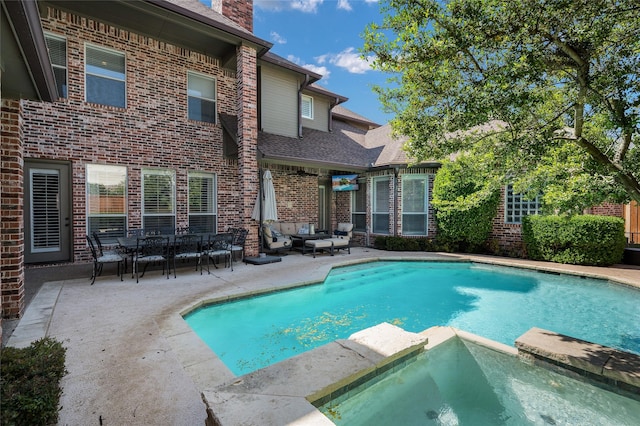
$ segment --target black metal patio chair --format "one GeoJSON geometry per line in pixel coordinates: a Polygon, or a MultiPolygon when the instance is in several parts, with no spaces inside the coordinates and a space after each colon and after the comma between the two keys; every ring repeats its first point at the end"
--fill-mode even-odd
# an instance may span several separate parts
{"type": "Polygon", "coordinates": [[[177,235],[174,239],[172,254],[174,275],[176,279],[176,260],[187,261],[191,259],[196,259],[196,272],[199,265],[202,276],[202,256],[203,244],[202,246],[203,239],[202,235],[190,234],[186,234],[182,235],[177,235]]]}
{"type": "Polygon", "coordinates": [[[233,262],[232,249],[233,235],[229,233],[222,233],[220,234],[210,235],[208,242],[203,252],[203,256],[207,256],[207,270],[210,275],[210,261],[213,260],[214,267],[217,269],[216,260],[223,256],[225,260],[225,267],[228,264],[233,272],[233,262]]]}
{"type": "Polygon", "coordinates": [[[244,257],[246,239],[248,235],[249,231],[247,229],[239,228],[230,228],[231,233],[233,234],[232,247],[231,246],[232,253],[235,258],[235,254],[239,252],[241,255],[240,259],[241,261],[244,257]]]}
{"type": "Polygon", "coordinates": [[[121,280],[123,280],[124,269],[121,273],[120,268],[121,264],[126,264],[126,258],[117,253],[111,254],[103,254],[97,250],[95,245],[93,241],[89,235],[86,235],[86,239],[92,254],[93,260],[93,266],[91,280],[91,285],[93,285],[97,276],[101,275],[103,268],[104,264],[111,263],[117,263],[117,273],[121,280]]]}
{"type": "Polygon", "coordinates": [[[136,282],[139,283],[139,276],[145,276],[144,275],[149,264],[154,263],[156,264],[161,263],[163,267],[163,276],[166,268],[167,280],[169,277],[169,237],[159,236],[148,236],[141,238],[142,237],[137,238],[137,247],[134,256],[133,267],[135,271],[136,278],[136,282]],[[145,265],[142,274],[143,275],[139,275],[139,268],[141,263],[145,265]]]}

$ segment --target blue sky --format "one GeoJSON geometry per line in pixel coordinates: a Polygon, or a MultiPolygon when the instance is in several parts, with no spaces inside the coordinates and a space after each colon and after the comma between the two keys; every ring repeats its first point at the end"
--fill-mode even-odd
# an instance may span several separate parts
{"type": "Polygon", "coordinates": [[[273,43],[272,52],[324,76],[318,84],[330,91],[349,98],[343,106],[380,124],[385,124],[391,117],[383,112],[379,100],[370,88],[372,84],[384,85],[387,76],[377,71],[371,70],[367,62],[361,59],[359,50],[363,44],[361,36],[368,23],[382,21],[377,0],[254,0],[254,35],[273,43]]]}
{"type": "MultiPolygon", "coordinates": [[[[361,36],[368,23],[383,21],[379,9],[378,0],[254,0],[254,35],[273,43],[271,52],[324,76],[317,84],[332,92],[350,98],[343,106],[380,124],[386,124],[391,117],[383,112],[379,100],[371,89],[372,84],[384,85],[388,77],[377,71],[371,70],[367,62],[359,58],[359,50],[363,44],[361,36]]],[[[210,4],[211,0],[200,0],[206,4],[210,4]]]]}

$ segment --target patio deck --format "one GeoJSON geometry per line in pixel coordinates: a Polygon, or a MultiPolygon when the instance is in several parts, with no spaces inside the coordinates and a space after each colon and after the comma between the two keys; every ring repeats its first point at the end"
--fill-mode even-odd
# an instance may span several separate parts
{"type": "MultiPolygon", "coordinates": [[[[195,425],[204,424],[206,415],[202,394],[233,379],[233,375],[193,334],[180,319],[179,313],[204,299],[225,298],[239,293],[256,292],[308,282],[321,281],[334,265],[356,262],[365,259],[468,259],[483,262],[547,270],[551,272],[573,272],[579,275],[609,279],[640,287],[640,267],[621,265],[608,268],[580,267],[484,256],[462,256],[427,253],[407,253],[387,252],[364,248],[353,248],[351,254],[341,253],[313,258],[296,254],[283,257],[282,262],[264,265],[235,264],[233,273],[229,268],[219,268],[210,275],[197,273],[190,268],[179,269],[177,279],[167,279],[158,271],[148,271],[138,284],[126,276],[122,283],[115,275],[99,277],[91,287],[88,272],[85,277],[44,283],[29,305],[9,340],[9,346],[23,346],[46,335],[60,340],[67,349],[67,374],[62,381],[63,391],[59,424],[145,425],[150,424],[195,425]]],[[[223,424],[240,424],[227,418],[223,424]]],[[[279,409],[287,409],[286,400],[279,409]]]]}

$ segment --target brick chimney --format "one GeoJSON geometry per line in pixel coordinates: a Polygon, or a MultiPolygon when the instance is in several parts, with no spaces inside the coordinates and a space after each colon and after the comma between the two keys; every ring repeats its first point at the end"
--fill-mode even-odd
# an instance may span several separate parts
{"type": "Polygon", "coordinates": [[[230,19],[247,30],[253,33],[253,0],[212,0],[212,9],[230,19]]]}

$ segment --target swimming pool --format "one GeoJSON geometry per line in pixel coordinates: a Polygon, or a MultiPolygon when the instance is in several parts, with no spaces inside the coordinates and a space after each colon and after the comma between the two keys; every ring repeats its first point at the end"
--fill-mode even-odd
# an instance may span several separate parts
{"type": "Polygon", "coordinates": [[[604,281],[466,262],[422,262],[382,261],[334,269],[322,284],[202,307],[184,316],[187,322],[235,375],[242,375],[290,357],[382,322],[388,322],[412,332],[419,332],[435,325],[448,325],[510,345],[522,334],[534,326],[624,350],[640,354],[640,290],[604,281]]]}
{"type": "Polygon", "coordinates": [[[412,362],[400,369],[387,372],[318,407],[335,425],[366,426],[397,424],[406,425],[586,425],[612,426],[635,425],[640,417],[640,402],[545,369],[523,363],[515,357],[455,337],[414,358],[412,362]]]}

